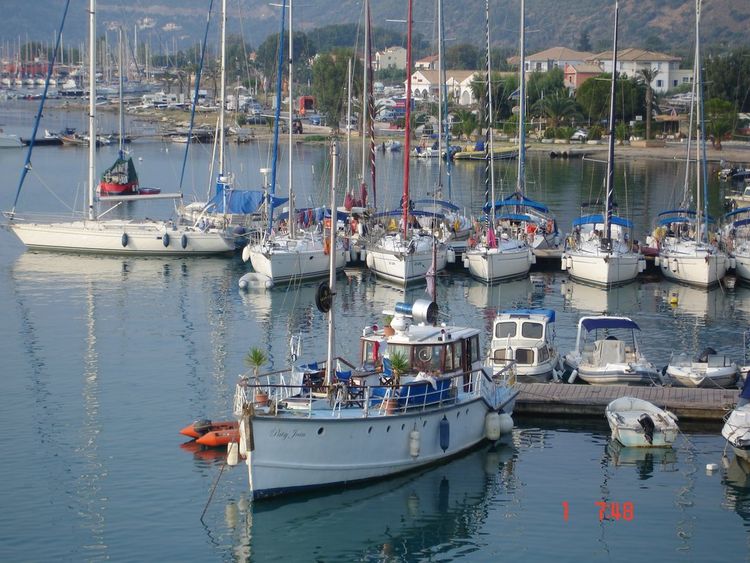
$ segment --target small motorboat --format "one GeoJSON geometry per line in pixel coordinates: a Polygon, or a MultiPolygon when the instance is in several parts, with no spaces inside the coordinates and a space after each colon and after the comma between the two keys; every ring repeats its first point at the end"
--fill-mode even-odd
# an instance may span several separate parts
{"type": "Polygon", "coordinates": [[[739,369],[735,362],[727,356],[718,354],[712,347],[706,347],[697,358],[691,358],[686,354],[673,355],[665,369],[666,374],[680,385],[687,387],[725,388],[733,387],[737,381],[739,369]]]}
{"type": "Polygon", "coordinates": [[[612,437],[626,447],[670,447],[676,438],[679,430],[676,423],[677,417],[672,413],[662,409],[645,400],[632,397],[621,397],[609,403],[604,412],[612,433],[612,437]]]}
{"type": "Polygon", "coordinates": [[[750,382],[750,377],[745,381],[736,406],[725,418],[725,423],[722,429],[722,435],[732,447],[737,455],[747,460],[750,460],[750,382]]]}
{"type": "Polygon", "coordinates": [[[235,421],[214,421],[207,419],[199,419],[180,430],[180,434],[187,436],[194,439],[197,439],[210,432],[233,430],[238,429],[238,423],[235,421]]]}
{"type": "Polygon", "coordinates": [[[203,446],[212,447],[220,447],[228,445],[231,442],[237,442],[239,439],[239,431],[238,426],[234,428],[232,428],[221,430],[215,430],[207,432],[195,440],[195,442],[203,446]]]}
{"type": "Polygon", "coordinates": [[[562,372],[559,368],[559,358],[555,342],[555,311],[550,309],[509,309],[498,313],[493,323],[493,335],[486,365],[496,371],[514,363],[517,377],[523,382],[547,382],[553,379],[557,380],[562,372]]]}
{"type": "Polygon", "coordinates": [[[570,372],[568,382],[574,382],[577,377],[590,384],[608,384],[645,385],[662,383],[662,373],[642,355],[635,333],[640,333],[640,327],[628,317],[602,316],[584,316],[579,320],[575,349],[564,356],[564,365],[566,372],[570,372]]]}

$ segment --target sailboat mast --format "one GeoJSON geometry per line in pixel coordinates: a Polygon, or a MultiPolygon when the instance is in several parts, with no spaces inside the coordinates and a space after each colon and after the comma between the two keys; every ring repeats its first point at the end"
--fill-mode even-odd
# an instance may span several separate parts
{"type": "Polygon", "coordinates": [[[519,143],[519,152],[516,191],[521,194],[525,194],[525,175],[526,133],[525,128],[526,106],[525,62],[525,0],[521,0],[520,33],[520,64],[519,105],[518,135],[519,143]]]}
{"type": "Polygon", "coordinates": [[[338,155],[338,146],[335,138],[331,145],[331,176],[330,199],[331,217],[329,263],[329,275],[328,286],[331,292],[331,297],[330,308],[327,314],[328,319],[328,342],[326,368],[325,384],[329,385],[333,382],[334,369],[333,362],[335,345],[334,308],[336,273],[336,210],[335,189],[337,181],[338,155]]]}
{"type": "Polygon", "coordinates": [[[604,241],[607,245],[611,245],[611,229],[612,207],[614,184],[614,153],[615,131],[615,101],[617,69],[618,28],[619,12],[619,4],[617,0],[615,2],[614,27],[612,65],[612,75],[610,93],[609,130],[608,155],[607,164],[606,190],[604,223],[604,241]]]}
{"type": "Polygon", "coordinates": [[[288,135],[288,176],[289,186],[288,190],[289,194],[289,218],[288,222],[290,238],[294,238],[296,234],[296,218],[293,216],[296,208],[294,199],[293,188],[293,169],[292,162],[293,138],[292,136],[293,124],[293,34],[292,27],[293,17],[292,13],[293,1],[289,0],[289,43],[288,47],[289,51],[288,56],[288,95],[289,101],[288,108],[289,112],[288,135]]]}
{"type": "MultiPolygon", "coordinates": [[[[273,148],[272,165],[270,189],[270,196],[267,201],[268,209],[268,233],[271,234],[273,223],[273,201],[275,194],[276,181],[278,157],[280,114],[282,97],[281,92],[282,88],[283,58],[284,44],[283,39],[285,20],[286,0],[282,0],[281,7],[282,11],[280,21],[278,57],[276,87],[275,107],[274,116],[274,129],[273,148]]],[[[290,227],[294,225],[293,216],[293,205],[290,200],[288,223],[290,227]]]]}
{"type": "Polygon", "coordinates": [[[405,241],[408,237],[409,186],[411,129],[410,125],[411,111],[412,81],[412,0],[408,0],[407,17],[407,59],[406,63],[407,79],[405,117],[405,140],[404,163],[403,193],[402,200],[403,236],[405,241]]]}
{"type": "MultiPolygon", "coordinates": [[[[351,184],[350,180],[351,174],[351,111],[352,89],[353,80],[352,79],[352,59],[350,58],[347,62],[347,138],[346,179],[346,194],[351,194],[351,184]]],[[[364,178],[364,147],[363,149],[363,180],[364,178]]],[[[363,142],[363,148],[365,145],[364,140],[363,142]]]]}
{"type": "Polygon", "coordinates": [[[703,90],[700,45],[700,25],[702,0],[696,0],[696,37],[695,60],[696,93],[697,113],[696,118],[698,122],[696,126],[696,194],[696,239],[707,242],[707,228],[702,228],[703,221],[707,222],[707,195],[704,191],[707,187],[706,167],[704,159],[706,154],[705,140],[703,100],[703,90]],[[702,208],[701,201],[706,208],[702,208]]]}
{"type": "Polygon", "coordinates": [[[89,0],[89,112],[88,127],[89,131],[88,194],[88,220],[94,220],[95,216],[94,210],[95,170],[96,144],[96,19],[95,15],[96,5],[96,0],[89,0]]]}
{"type": "Polygon", "coordinates": [[[226,0],[222,0],[221,17],[220,78],[219,122],[218,170],[219,174],[219,180],[221,183],[225,170],[225,156],[224,152],[225,136],[225,120],[226,80],[226,21],[227,17],[226,12],[226,0]]]}
{"type": "MultiPolygon", "coordinates": [[[[364,10],[366,20],[364,33],[363,56],[364,54],[363,77],[362,104],[360,114],[362,122],[362,176],[361,181],[364,185],[368,164],[367,151],[369,147],[365,139],[368,131],[368,119],[369,106],[368,83],[368,66],[370,62],[368,59],[369,51],[369,36],[370,32],[369,25],[369,0],[365,0],[364,10]]],[[[348,96],[351,100],[351,89],[348,96]]],[[[348,120],[347,125],[349,126],[352,122],[348,120]]]]}
{"type": "Polygon", "coordinates": [[[487,104],[488,148],[487,161],[488,173],[487,177],[489,180],[490,186],[489,195],[491,199],[491,215],[489,223],[490,228],[494,230],[495,224],[495,192],[494,169],[494,149],[492,123],[493,106],[492,101],[491,66],[490,35],[489,4],[489,0],[485,0],[486,29],[486,40],[487,52],[486,56],[487,78],[487,104]]]}
{"type": "Polygon", "coordinates": [[[123,33],[122,27],[119,27],[119,42],[118,46],[119,66],[118,73],[119,77],[118,84],[119,106],[118,108],[119,114],[118,118],[119,134],[118,155],[121,160],[124,156],[124,110],[123,112],[124,79],[123,75],[124,69],[124,56],[123,33]]]}
{"type": "Polygon", "coordinates": [[[443,46],[442,25],[442,0],[437,0],[438,48],[438,82],[439,86],[438,91],[438,189],[442,191],[443,162],[442,164],[443,144],[443,120],[448,118],[443,113],[443,96],[444,74],[443,46]]]}
{"type": "MultiPolygon", "coordinates": [[[[442,8],[442,0],[438,0],[439,16],[438,14],[439,36],[439,49],[441,50],[440,61],[441,68],[439,80],[442,95],[443,119],[442,127],[444,136],[446,160],[445,161],[445,172],[448,189],[448,200],[452,202],[451,167],[450,142],[450,131],[448,105],[447,78],[444,58],[445,46],[445,35],[444,16],[442,8]]],[[[439,156],[442,167],[442,150],[439,156]]]]}

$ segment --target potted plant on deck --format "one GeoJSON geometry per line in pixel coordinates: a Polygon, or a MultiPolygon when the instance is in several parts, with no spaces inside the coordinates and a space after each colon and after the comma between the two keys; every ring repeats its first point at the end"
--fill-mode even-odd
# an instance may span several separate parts
{"type": "Polygon", "coordinates": [[[263,389],[259,386],[259,381],[258,377],[260,368],[267,364],[268,358],[265,352],[257,347],[254,347],[249,350],[244,359],[245,365],[252,368],[254,373],[255,391],[254,401],[257,406],[265,406],[268,402],[269,397],[267,391],[263,389]]]}
{"type": "Polygon", "coordinates": [[[401,351],[395,351],[390,353],[388,358],[390,363],[390,367],[392,372],[389,383],[391,387],[390,393],[384,404],[387,413],[393,413],[398,407],[398,400],[397,393],[400,387],[400,377],[409,370],[409,361],[405,353],[401,351]]]}
{"type": "Polygon", "coordinates": [[[395,330],[391,326],[391,322],[393,319],[393,315],[387,314],[384,317],[384,321],[383,336],[392,336],[395,334],[395,330]]]}

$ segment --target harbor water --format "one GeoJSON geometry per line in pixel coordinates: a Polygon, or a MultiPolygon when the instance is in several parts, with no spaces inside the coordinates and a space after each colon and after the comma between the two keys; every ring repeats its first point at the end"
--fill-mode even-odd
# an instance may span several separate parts
{"type": "MultiPolygon", "coordinates": [[[[0,232],[0,353],[3,359],[3,478],[0,482],[0,561],[517,561],[726,560],[750,554],[750,466],[726,450],[719,424],[684,426],[673,450],[626,450],[611,441],[604,417],[593,420],[517,419],[513,434],[494,446],[487,444],[445,464],[364,486],[252,503],[243,466],[224,467],[224,453],[187,445],[177,431],[196,418],[229,419],[234,385],[249,347],[269,350],[269,370],[288,365],[290,338],[300,336],[303,359],[323,360],[327,324],[313,303],[317,282],[242,293],[236,284],[248,267],[239,258],[159,259],[83,256],[29,252],[5,229],[0,232]]],[[[482,329],[485,348],[496,309],[522,306],[545,307],[557,310],[557,342],[562,352],[572,349],[579,316],[606,311],[631,316],[642,328],[643,353],[658,366],[666,365],[673,351],[696,354],[707,345],[744,362],[744,332],[750,325],[750,288],[696,290],[650,277],[608,292],[566,281],[566,274],[553,267],[522,280],[490,287],[472,280],[460,270],[448,271],[438,279],[438,301],[445,320],[482,329]]],[[[423,287],[405,291],[372,278],[366,270],[350,269],[337,280],[337,354],[356,360],[361,328],[381,321],[394,302],[423,297],[423,287]]],[[[86,150],[63,147],[38,147],[17,210],[66,212],[65,205],[80,207],[86,173],[86,150]]],[[[580,202],[598,196],[605,166],[590,160],[553,160],[536,153],[529,160],[529,194],[554,208],[562,228],[578,215],[580,202]]],[[[684,169],[678,162],[626,161],[616,168],[618,202],[634,219],[639,237],[647,235],[656,212],[669,206],[684,169]]],[[[153,141],[131,145],[142,185],[177,191],[184,147],[153,141]]],[[[321,202],[330,174],[325,145],[296,145],[293,172],[301,204],[321,202]]],[[[258,169],[269,165],[269,146],[261,142],[230,147],[229,165],[240,185],[257,188],[262,182],[258,169]]],[[[463,164],[452,169],[451,198],[471,213],[484,203],[483,165],[463,164]]],[[[379,207],[398,203],[403,154],[378,154],[379,207]]],[[[202,198],[209,187],[211,147],[192,146],[182,192],[202,198]]],[[[0,150],[3,210],[12,207],[24,154],[0,150]]],[[[435,192],[438,163],[412,163],[414,198],[435,192]]],[[[110,213],[167,218],[171,202],[123,205],[110,213]]],[[[515,184],[514,162],[497,164],[505,193],[515,184]]],[[[721,213],[721,186],[712,182],[710,203],[714,214],[721,213]]],[[[98,171],[114,160],[116,147],[98,150],[98,171]]],[[[280,192],[285,191],[286,163],[279,170],[280,192]]],[[[7,131],[12,129],[13,114],[3,114],[7,131]]]]}

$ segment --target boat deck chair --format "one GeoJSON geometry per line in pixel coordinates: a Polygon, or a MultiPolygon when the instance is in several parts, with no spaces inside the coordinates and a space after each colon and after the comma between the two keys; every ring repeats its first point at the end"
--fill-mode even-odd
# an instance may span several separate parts
{"type": "Polygon", "coordinates": [[[363,385],[360,385],[352,381],[352,370],[336,370],[335,374],[337,382],[344,384],[346,386],[348,394],[348,403],[354,405],[361,407],[363,407],[364,395],[365,389],[363,385]]]}

